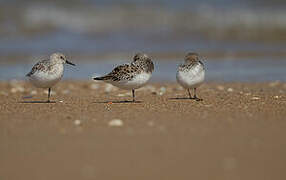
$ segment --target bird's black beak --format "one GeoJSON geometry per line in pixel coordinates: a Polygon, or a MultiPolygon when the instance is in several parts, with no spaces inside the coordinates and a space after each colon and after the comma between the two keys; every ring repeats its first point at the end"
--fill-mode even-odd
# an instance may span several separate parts
{"type": "Polygon", "coordinates": [[[74,66],[76,65],[74,64],[73,63],[66,60],[66,63],[74,66]]]}

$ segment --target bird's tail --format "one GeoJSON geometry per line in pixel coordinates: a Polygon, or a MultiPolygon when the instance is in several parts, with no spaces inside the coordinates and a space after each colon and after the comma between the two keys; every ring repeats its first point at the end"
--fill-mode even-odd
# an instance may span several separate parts
{"type": "Polygon", "coordinates": [[[32,77],[30,76],[34,73],[30,72],[24,76],[28,77],[32,77]]]}
{"type": "Polygon", "coordinates": [[[105,78],[103,77],[96,77],[92,79],[96,80],[105,80],[105,78]]]}
{"type": "Polygon", "coordinates": [[[101,80],[106,81],[111,80],[113,76],[112,76],[109,74],[107,74],[107,75],[99,77],[95,77],[92,79],[97,80],[101,80]]]}

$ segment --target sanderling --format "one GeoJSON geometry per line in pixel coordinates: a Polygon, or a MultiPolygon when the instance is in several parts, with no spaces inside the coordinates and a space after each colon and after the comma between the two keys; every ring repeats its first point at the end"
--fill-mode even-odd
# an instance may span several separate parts
{"type": "Polygon", "coordinates": [[[138,53],[134,56],[132,63],[131,61],[131,63],[118,66],[112,70],[113,71],[104,76],[94,78],[94,80],[102,80],[113,85],[118,87],[122,89],[131,90],[132,90],[133,102],[135,102],[135,89],[137,89],[145,85],[151,77],[154,70],[154,65],[151,59],[146,54],[138,53]]]}
{"type": "Polygon", "coordinates": [[[176,78],[179,84],[186,89],[187,89],[189,96],[190,99],[192,99],[190,89],[194,89],[194,95],[193,99],[199,100],[203,100],[197,97],[196,92],[197,87],[199,87],[203,82],[205,78],[205,70],[204,65],[200,59],[201,59],[197,53],[188,53],[185,58],[185,60],[183,64],[179,65],[176,76],[176,78]]]}
{"type": "Polygon", "coordinates": [[[72,63],[67,60],[66,56],[60,53],[55,53],[51,55],[49,59],[43,60],[34,65],[31,71],[26,75],[34,86],[40,88],[48,88],[48,101],[46,102],[50,102],[50,95],[51,87],[53,87],[56,83],[60,81],[63,75],[64,68],[63,64],[67,63],[68,64],[75,66],[76,65],[72,63]]]}

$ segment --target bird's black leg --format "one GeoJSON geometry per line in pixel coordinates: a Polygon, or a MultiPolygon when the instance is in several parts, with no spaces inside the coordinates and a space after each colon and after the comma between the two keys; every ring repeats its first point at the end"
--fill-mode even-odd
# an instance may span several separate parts
{"type": "Polygon", "coordinates": [[[191,93],[189,87],[187,90],[189,95],[189,99],[192,99],[191,93]]]}
{"type": "Polygon", "coordinates": [[[196,88],[194,88],[194,99],[197,101],[202,101],[203,99],[197,97],[196,92],[196,88]]]}
{"type": "Polygon", "coordinates": [[[50,96],[51,88],[49,88],[48,91],[48,102],[47,100],[48,104],[50,101],[50,96]]]}
{"type": "Polygon", "coordinates": [[[135,102],[135,90],[133,88],[132,90],[133,102],[135,102]]]}

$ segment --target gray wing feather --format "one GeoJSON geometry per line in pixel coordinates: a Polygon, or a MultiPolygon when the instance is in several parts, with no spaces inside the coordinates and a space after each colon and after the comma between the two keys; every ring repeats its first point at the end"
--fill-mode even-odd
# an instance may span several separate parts
{"type": "Polygon", "coordinates": [[[44,71],[48,68],[49,60],[43,60],[39,62],[34,65],[31,71],[27,74],[25,75],[28,77],[32,76],[36,71],[44,71]]]}

